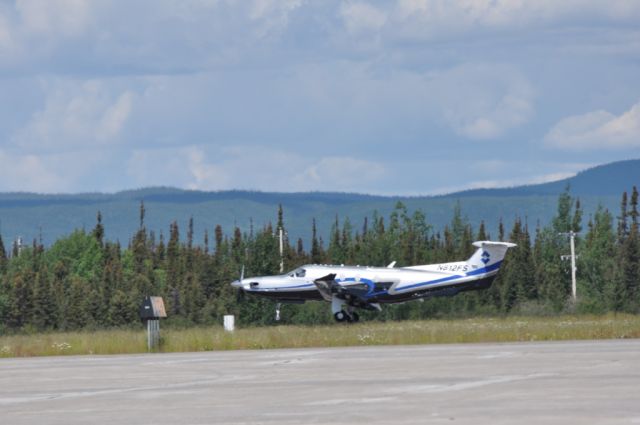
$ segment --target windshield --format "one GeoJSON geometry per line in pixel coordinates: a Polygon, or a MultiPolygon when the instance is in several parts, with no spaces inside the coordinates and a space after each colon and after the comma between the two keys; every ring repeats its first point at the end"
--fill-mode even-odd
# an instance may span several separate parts
{"type": "Polygon", "coordinates": [[[306,270],[302,268],[299,268],[290,273],[289,274],[290,277],[305,277],[306,273],[306,270]]]}

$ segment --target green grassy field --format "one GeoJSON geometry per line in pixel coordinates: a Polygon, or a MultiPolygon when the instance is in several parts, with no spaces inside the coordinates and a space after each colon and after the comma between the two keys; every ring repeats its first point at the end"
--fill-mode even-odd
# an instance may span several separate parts
{"type": "MultiPolygon", "coordinates": [[[[640,338],[640,315],[620,315],[590,316],[523,317],[387,322],[373,322],[350,325],[315,326],[274,326],[237,329],[234,333],[228,333],[219,327],[162,330],[161,352],[177,352],[227,350],[380,345],[396,345],[452,343],[538,341],[624,338],[640,338]]],[[[0,357],[18,357],[33,356],[147,353],[145,329],[135,330],[109,330],[90,332],[50,333],[45,334],[0,336],[0,357]]]]}

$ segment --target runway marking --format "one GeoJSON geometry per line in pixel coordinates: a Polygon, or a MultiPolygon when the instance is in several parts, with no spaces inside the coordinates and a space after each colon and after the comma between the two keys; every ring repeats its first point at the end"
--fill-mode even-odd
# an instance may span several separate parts
{"type": "Polygon", "coordinates": [[[555,376],[559,374],[551,373],[538,373],[540,374],[518,375],[511,375],[503,376],[477,381],[464,382],[448,385],[412,385],[406,386],[401,389],[391,389],[392,392],[413,393],[411,392],[424,393],[439,393],[466,390],[490,385],[533,379],[548,377],[555,376]]]}
{"type": "Polygon", "coordinates": [[[364,398],[352,399],[350,398],[332,399],[323,400],[305,403],[306,406],[332,406],[344,404],[362,404],[377,403],[393,401],[397,400],[397,397],[394,396],[390,397],[386,397],[364,398]]]}
{"type": "Polygon", "coordinates": [[[483,355],[476,357],[479,359],[488,359],[501,358],[512,357],[516,354],[513,352],[495,352],[497,353],[492,353],[483,355]]]}
{"type": "Polygon", "coordinates": [[[144,386],[108,389],[101,390],[53,393],[36,394],[22,397],[6,397],[0,398],[0,405],[7,405],[43,401],[49,401],[67,399],[88,397],[135,392],[141,391],[146,392],[154,390],[168,390],[202,386],[207,385],[218,384],[223,381],[228,381],[230,382],[249,379],[256,379],[252,376],[244,376],[241,378],[225,378],[217,377],[214,379],[201,380],[170,384],[166,384],[150,386],[144,386]]]}

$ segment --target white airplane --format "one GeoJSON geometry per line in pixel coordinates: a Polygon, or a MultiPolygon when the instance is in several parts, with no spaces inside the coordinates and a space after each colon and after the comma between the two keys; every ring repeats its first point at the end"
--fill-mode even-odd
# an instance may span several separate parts
{"type": "Polygon", "coordinates": [[[381,311],[381,304],[402,302],[438,296],[452,296],[465,291],[485,289],[490,287],[497,274],[508,249],[517,245],[509,242],[477,241],[472,244],[478,248],[468,260],[464,261],[427,265],[421,265],[397,268],[394,261],[386,267],[376,267],[333,265],[305,265],[283,275],[244,278],[242,271],[241,278],[231,284],[245,293],[273,299],[278,303],[276,309],[276,320],[279,320],[280,303],[301,303],[312,300],[324,300],[331,303],[332,312],[336,321],[358,322],[359,318],[356,308],[381,311]]]}

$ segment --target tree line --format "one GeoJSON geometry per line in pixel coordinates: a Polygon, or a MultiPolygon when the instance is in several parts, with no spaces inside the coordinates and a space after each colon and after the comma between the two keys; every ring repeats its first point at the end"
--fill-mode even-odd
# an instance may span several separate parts
{"type": "MultiPolygon", "coordinates": [[[[170,323],[183,326],[220,323],[224,314],[235,314],[241,324],[263,325],[274,323],[274,303],[238,293],[228,284],[238,278],[244,266],[246,276],[278,274],[281,260],[286,270],[308,263],[329,264],[353,264],[380,266],[396,261],[397,266],[436,263],[466,259],[473,253],[473,240],[495,239],[512,241],[519,246],[509,251],[497,279],[489,290],[384,307],[381,313],[362,313],[366,319],[395,320],[487,314],[551,314],[568,311],[581,313],[640,312],[640,251],[638,191],[634,186],[630,196],[623,192],[618,216],[600,206],[585,222],[579,200],[571,197],[568,187],[558,198],[557,211],[551,223],[545,226],[529,223],[526,217],[516,217],[512,229],[505,229],[501,220],[497,235],[488,235],[483,222],[475,230],[463,214],[459,205],[455,207],[449,224],[442,229],[434,229],[422,211],[409,212],[401,202],[387,218],[374,213],[357,226],[336,216],[328,241],[318,235],[315,220],[311,223],[310,247],[306,248],[302,239],[289,240],[282,207],[278,208],[276,223],[244,232],[237,227],[228,235],[219,225],[195,239],[192,218],[182,230],[176,222],[171,223],[167,235],[154,233],[145,227],[145,206],[141,202],[138,229],[125,246],[105,239],[105,225],[98,211],[95,227],[91,231],[77,230],[47,247],[35,239],[28,247],[15,242],[7,247],[0,234],[0,333],[133,326],[139,323],[138,308],[145,295],[158,295],[164,298],[170,323]],[[571,302],[570,262],[560,258],[570,250],[566,232],[577,232],[578,300],[571,302]],[[282,260],[279,251],[278,229],[284,232],[284,248],[282,260]]],[[[281,323],[332,323],[330,310],[325,303],[308,303],[304,305],[284,305],[281,323]]]]}

